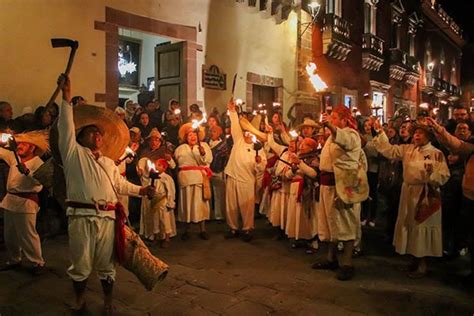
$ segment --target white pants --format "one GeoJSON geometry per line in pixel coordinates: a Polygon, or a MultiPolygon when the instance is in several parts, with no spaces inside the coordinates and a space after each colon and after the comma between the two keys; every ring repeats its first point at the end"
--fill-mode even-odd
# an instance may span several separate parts
{"type": "Polygon", "coordinates": [[[70,216],[68,225],[69,243],[70,252],[72,263],[67,272],[71,279],[78,282],[86,280],[90,275],[93,269],[95,269],[100,280],[110,280],[114,281],[116,276],[114,257],[114,242],[115,232],[114,228],[115,222],[112,218],[104,218],[96,216],[70,216]]]}
{"type": "Polygon", "coordinates": [[[40,238],[36,230],[36,218],[37,214],[33,213],[23,213],[11,212],[5,209],[4,216],[4,235],[5,243],[8,254],[8,264],[20,263],[22,258],[22,252],[27,260],[37,265],[44,265],[44,261],[41,248],[40,238]]]}
{"type": "Polygon", "coordinates": [[[227,177],[226,184],[226,221],[231,230],[239,230],[239,213],[241,217],[243,224],[242,230],[247,231],[254,229],[255,194],[254,181],[242,182],[237,181],[230,177],[227,177]]]}

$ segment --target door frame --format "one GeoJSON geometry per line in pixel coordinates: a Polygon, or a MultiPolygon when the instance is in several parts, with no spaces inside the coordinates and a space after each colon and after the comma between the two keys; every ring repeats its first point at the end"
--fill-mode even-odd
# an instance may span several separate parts
{"type": "Polygon", "coordinates": [[[95,93],[95,102],[105,102],[106,107],[113,109],[118,105],[119,97],[119,89],[117,69],[118,59],[118,28],[125,28],[153,34],[158,36],[162,36],[186,42],[184,49],[184,60],[186,65],[187,79],[184,84],[185,94],[185,103],[186,107],[191,104],[197,102],[197,50],[202,51],[202,45],[197,44],[197,27],[175,24],[137,15],[109,7],[105,7],[105,22],[95,21],[95,30],[105,31],[105,93],[95,93]]]}
{"type": "Polygon", "coordinates": [[[257,85],[266,86],[272,87],[276,89],[276,93],[275,98],[276,102],[280,103],[282,111],[284,106],[283,101],[283,78],[279,78],[270,76],[257,74],[252,72],[247,72],[246,100],[246,105],[254,107],[253,102],[253,85],[257,85]]]}

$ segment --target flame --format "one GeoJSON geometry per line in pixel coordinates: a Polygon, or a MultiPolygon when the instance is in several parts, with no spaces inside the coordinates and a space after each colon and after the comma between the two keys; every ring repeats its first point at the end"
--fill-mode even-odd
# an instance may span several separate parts
{"type": "Polygon", "coordinates": [[[257,143],[257,137],[254,135],[252,135],[252,141],[253,143],[257,143]]]}
{"type": "Polygon", "coordinates": [[[2,133],[1,136],[1,141],[2,143],[6,143],[12,138],[12,134],[4,133],[2,133]]]}
{"type": "Polygon", "coordinates": [[[243,104],[243,100],[241,99],[236,99],[235,102],[235,104],[239,106],[243,104]]]}
{"type": "Polygon", "coordinates": [[[133,155],[134,157],[135,153],[131,148],[127,146],[125,150],[125,151],[127,155],[133,155]]]}
{"type": "Polygon", "coordinates": [[[258,108],[262,108],[263,106],[263,104],[258,104],[258,108]]]}
{"type": "Polygon", "coordinates": [[[306,66],[307,75],[308,74],[309,75],[309,79],[313,86],[317,93],[318,92],[322,91],[328,88],[326,84],[320,77],[316,72],[317,68],[315,63],[311,62],[306,66]]]}
{"type": "Polygon", "coordinates": [[[193,121],[192,119],[192,127],[193,129],[197,129],[200,125],[206,122],[207,122],[207,114],[205,113],[203,113],[203,117],[202,119],[198,121],[194,119],[193,121]]]}
{"type": "Polygon", "coordinates": [[[323,117],[322,112],[319,117],[319,122],[322,122],[323,117]]]}
{"type": "Polygon", "coordinates": [[[181,114],[181,110],[179,109],[175,109],[173,113],[176,115],[177,115],[181,114]]]}
{"type": "Polygon", "coordinates": [[[255,116],[257,115],[257,111],[255,110],[251,113],[255,116]]]}
{"type": "Polygon", "coordinates": [[[275,102],[274,101],[272,105],[274,106],[272,107],[280,107],[281,105],[281,103],[275,102]]]}
{"type": "Polygon", "coordinates": [[[155,164],[150,160],[147,160],[147,165],[149,170],[153,172],[157,172],[155,164]]]}
{"type": "Polygon", "coordinates": [[[319,142],[317,148],[318,150],[322,148],[321,142],[320,144],[319,142]]]}
{"type": "Polygon", "coordinates": [[[419,106],[420,108],[427,109],[429,108],[429,104],[427,103],[421,103],[419,106]]]}
{"type": "Polygon", "coordinates": [[[296,138],[298,137],[298,134],[295,130],[291,130],[289,133],[291,137],[296,138]]]}

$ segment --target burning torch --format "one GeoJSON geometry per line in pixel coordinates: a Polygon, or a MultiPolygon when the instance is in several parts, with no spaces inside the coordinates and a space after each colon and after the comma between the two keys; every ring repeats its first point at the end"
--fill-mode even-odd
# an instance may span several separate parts
{"type": "Polygon", "coordinates": [[[147,164],[149,171],[149,177],[151,180],[151,184],[155,189],[155,183],[157,179],[160,179],[160,175],[156,168],[155,164],[152,161],[148,160],[147,159],[147,164]]]}
{"type": "Polygon", "coordinates": [[[29,170],[21,161],[20,158],[17,153],[17,143],[13,135],[11,134],[6,133],[2,133],[1,135],[0,144],[1,147],[6,147],[14,153],[14,156],[17,163],[17,167],[20,173],[25,174],[23,175],[28,175],[30,171],[29,170]]]}
{"type": "Polygon", "coordinates": [[[136,154],[131,148],[127,146],[125,150],[126,155],[121,159],[119,159],[118,164],[120,164],[124,161],[129,158],[131,159],[135,157],[136,155],[136,154]]]}
{"type": "Polygon", "coordinates": [[[193,129],[196,133],[198,141],[198,146],[201,147],[201,144],[199,136],[199,131],[200,125],[206,122],[207,121],[207,117],[206,113],[203,113],[203,117],[202,119],[198,121],[194,119],[193,121],[192,119],[192,127],[193,129]]]}
{"type": "Polygon", "coordinates": [[[254,135],[252,135],[252,141],[254,144],[254,149],[256,152],[256,158],[258,157],[258,153],[259,151],[262,147],[262,143],[258,141],[257,137],[254,135]]]}

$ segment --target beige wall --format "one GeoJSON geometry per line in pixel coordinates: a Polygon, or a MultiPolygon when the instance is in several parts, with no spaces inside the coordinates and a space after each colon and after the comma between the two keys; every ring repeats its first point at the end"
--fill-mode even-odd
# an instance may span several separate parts
{"type": "MultiPolygon", "coordinates": [[[[203,52],[197,52],[197,100],[204,100],[208,111],[213,106],[224,107],[230,95],[232,76],[236,71],[239,75],[236,92],[236,96],[245,99],[246,77],[247,72],[283,78],[286,91],[296,91],[296,47],[296,22],[295,13],[291,14],[289,20],[279,25],[271,18],[265,19],[262,14],[232,0],[42,0],[1,0],[0,5],[0,19],[2,23],[0,30],[0,38],[2,45],[0,52],[0,100],[9,100],[14,107],[15,115],[19,115],[23,107],[28,106],[34,107],[46,103],[55,87],[57,76],[64,70],[70,49],[61,48],[53,49],[50,44],[50,39],[54,37],[64,37],[78,40],[80,45],[71,74],[73,93],[82,95],[93,104],[95,93],[105,93],[105,32],[94,29],[94,21],[105,21],[105,6],[162,21],[197,27],[200,22],[203,30],[198,33],[197,43],[203,46],[203,52]],[[204,90],[201,86],[201,74],[202,64],[215,64],[228,74],[228,90],[223,92],[204,90]]],[[[285,108],[294,101],[289,93],[285,91],[284,98],[285,108]]]]}
{"type": "Polygon", "coordinates": [[[205,89],[206,106],[208,110],[215,106],[223,110],[231,94],[233,76],[236,72],[238,76],[235,94],[235,98],[246,99],[246,86],[247,72],[274,77],[283,78],[284,86],[284,92],[283,101],[285,113],[289,106],[294,102],[294,98],[291,94],[295,92],[297,83],[296,60],[297,26],[296,15],[293,11],[288,20],[281,24],[276,24],[273,17],[267,18],[255,8],[251,8],[244,4],[240,4],[233,1],[218,0],[211,2],[207,35],[208,35],[206,50],[206,66],[216,64],[222,72],[226,73],[228,89],[224,91],[205,89]]]}

